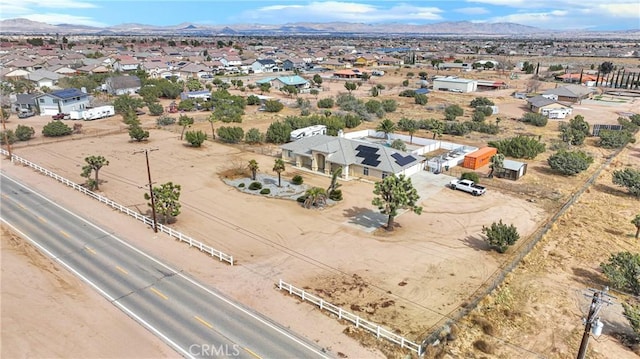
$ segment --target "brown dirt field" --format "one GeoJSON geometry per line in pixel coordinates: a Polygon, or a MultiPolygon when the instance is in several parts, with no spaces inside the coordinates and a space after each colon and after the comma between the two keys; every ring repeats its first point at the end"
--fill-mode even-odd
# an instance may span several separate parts
{"type": "MultiPolygon", "coordinates": [[[[394,234],[364,232],[354,219],[376,209],[371,206],[373,184],[354,180],[343,184],[344,202],[320,211],[303,210],[295,202],[245,195],[222,183],[218,174],[253,159],[257,160],[263,173],[269,173],[277,150],[274,146],[229,146],[208,142],[200,149],[189,148],[179,139],[180,129],[175,126],[156,131],[154,118],[146,115],[140,119],[151,132],[150,142],[131,143],[119,117],[83,123],[84,134],[71,136],[71,141],[48,141],[40,136],[16,147],[16,153],[76,182],[82,182],[80,175],[84,157],[96,154],[104,155],[111,163],[100,172],[102,194],[133,209],[147,212],[146,202],[142,197],[147,180],[143,155],[132,155],[134,149],[159,148],[149,156],[154,183],[172,182],[182,184],[182,213],[174,227],[216,248],[234,255],[240,264],[230,269],[217,264],[214,285],[245,304],[283,320],[310,338],[330,337],[316,341],[352,357],[361,357],[363,352],[345,337],[334,335],[345,328],[317,315],[311,306],[296,307],[300,318],[292,318],[273,306],[290,309],[296,302],[273,291],[271,284],[280,278],[317,294],[331,302],[415,340],[421,339],[434,326],[461,307],[508,258],[488,251],[479,235],[481,227],[501,218],[516,225],[524,238],[545,222],[611,153],[592,146],[594,140],[589,140],[587,150],[594,154],[595,162],[588,172],[572,178],[557,177],[545,169],[549,151],[529,163],[529,173],[517,183],[498,179],[483,179],[490,192],[486,197],[472,198],[463,193],[446,191],[422,200],[423,215],[404,214],[397,219],[400,226],[394,234]],[[307,329],[301,321],[314,316],[318,328],[307,329]],[[257,294],[247,288],[260,287],[257,294]]],[[[429,105],[459,103],[470,118],[469,101],[479,95],[490,97],[500,106],[502,117],[522,115],[521,101],[509,97],[510,90],[477,94],[457,94],[434,92],[429,95],[429,105]]],[[[430,112],[397,95],[402,77],[386,76],[374,81],[386,81],[388,86],[378,99],[393,98],[402,105],[388,118],[444,118],[443,112],[430,112]]],[[[183,263],[184,247],[170,242],[162,255],[173,259],[206,282],[212,280],[210,259],[183,263]]],[[[542,129],[506,119],[499,125],[506,130],[499,138],[522,132],[540,135],[549,144],[559,134],[552,124],[542,129]]],[[[289,107],[279,114],[268,114],[248,108],[242,127],[265,130],[271,122],[300,112],[289,107]]],[[[556,316],[531,324],[531,317],[515,313],[513,320],[519,328],[551,328],[555,320],[577,322],[570,328],[579,329],[580,323],[568,309],[556,316]]],[[[402,356],[399,351],[350,328],[347,333],[393,357],[402,356]]],[[[462,330],[456,349],[463,357],[472,355],[473,324],[462,330]]],[[[615,120],[611,107],[589,104],[585,114],[587,121],[598,121],[605,117],[615,120]]],[[[499,137],[474,133],[463,138],[442,136],[446,139],[479,146],[499,137]]],[[[289,167],[282,177],[301,174],[307,184],[327,187],[328,178],[297,171],[289,167]]],[[[206,113],[197,113],[194,128],[211,133],[206,113]]],[[[48,119],[35,117],[25,121],[13,119],[8,125],[27,123],[38,130],[48,119]]],[[[321,94],[319,99],[345,91],[341,82],[324,83],[332,90],[321,94]]],[[[502,295],[514,303],[518,300],[533,300],[529,293],[512,289],[514,296],[502,295]]],[[[539,342],[530,339],[519,344],[537,352],[545,352],[539,342]]],[[[629,102],[615,108],[638,113],[640,104],[629,102]]],[[[510,332],[500,327],[497,337],[511,341],[510,332]]],[[[364,84],[355,94],[365,97],[371,84],[364,84]]],[[[551,304],[559,300],[554,292],[545,292],[551,304]]],[[[546,280],[533,276],[542,290],[546,280]]],[[[622,350],[622,346],[612,340],[607,345],[622,350]]],[[[53,180],[37,180],[54,188],[53,180]]],[[[498,354],[512,346],[500,344],[498,354]]],[[[362,128],[375,127],[376,122],[362,124],[362,128]]],[[[600,203],[607,214],[609,202],[600,203]]],[[[367,357],[381,352],[367,352],[367,357]]]]}
{"type": "Polygon", "coordinates": [[[40,252],[30,244],[17,236],[2,225],[1,230],[2,267],[1,311],[2,325],[1,334],[2,344],[0,354],[3,358],[114,358],[179,358],[178,354],[165,345],[161,340],[149,334],[146,330],[108,302],[86,284],[40,252]]]}

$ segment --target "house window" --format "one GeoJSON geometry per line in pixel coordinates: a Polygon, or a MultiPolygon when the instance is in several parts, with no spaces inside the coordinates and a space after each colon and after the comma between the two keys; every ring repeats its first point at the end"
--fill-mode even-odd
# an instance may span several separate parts
{"type": "Polygon", "coordinates": [[[384,172],[382,174],[382,179],[386,178],[388,175],[388,173],[384,172]]]}
{"type": "Polygon", "coordinates": [[[42,105],[43,104],[45,103],[45,99],[44,98],[40,98],[39,101],[42,105]]]}
{"type": "Polygon", "coordinates": [[[55,104],[59,103],[59,100],[57,99],[53,99],[53,103],[55,104]]]}
{"type": "Polygon", "coordinates": [[[369,174],[369,169],[366,167],[364,167],[363,170],[363,174],[366,176],[370,175],[369,174]]]}

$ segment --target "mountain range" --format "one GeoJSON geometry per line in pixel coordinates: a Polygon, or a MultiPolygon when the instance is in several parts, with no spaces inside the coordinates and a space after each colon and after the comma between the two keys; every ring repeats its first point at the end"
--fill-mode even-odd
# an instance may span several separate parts
{"type": "Polygon", "coordinates": [[[371,24],[339,22],[318,23],[308,22],[289,23],[278,25],[254,24],[214,25],[205,24],[183,23],[171,26],[160,26],[130,23],[106,27],[98,27],[70,24],[53,25],[21,18],[0,21],[0,34],[31,35],[57,34],[68,35],[112,35],[167,36],[214,36],[218,35],[233,36],[351,36],[409,35],[416,36],[451,36],[500,37],[551,38],[640,38],[640,29],[623,31],[599,32],[573,30],[569,31],[546,30],[514,23],[477,23],[465,21],[417,25],[397,23],[371,24]]]}

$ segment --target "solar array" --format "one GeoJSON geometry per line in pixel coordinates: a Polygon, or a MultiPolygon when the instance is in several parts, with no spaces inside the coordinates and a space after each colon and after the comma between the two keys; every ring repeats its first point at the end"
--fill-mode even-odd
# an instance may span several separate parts
{"type": "Polygon", "coordinates": [[[84,93],[79,90],[75,88],[68,88],[70,89],[65,89],[52,92],[52,95],[56,96],[63,99],[69,99],[67,98],[77,97],[85,95],[84,93]]]}
{"type": "Polygon", "coordinates": [[[404,156],[403,156],[399,153],[395,153],[391,155],[399,166],[404,166],[416,160],[417,159],[410,155],[404,156]]]}
{"type": "Polygon", "coordinates": [[[592,130],[592,135],[595,136],[599,136],[599,134],[601,130],[608,130],[619,131],[623,129],[622,125],[616,125],[598,124],[594,124],[592,130]]]}
{"type": "Polygon", "coordinates": [[[359,157],[363,159],[361,164],[373,167],[376,167],[382,162],[377,159],[381,156],[377,153],[379,148],[362,145],[359,145],[356,149],[357,152],[355,157],[359,157]]]}

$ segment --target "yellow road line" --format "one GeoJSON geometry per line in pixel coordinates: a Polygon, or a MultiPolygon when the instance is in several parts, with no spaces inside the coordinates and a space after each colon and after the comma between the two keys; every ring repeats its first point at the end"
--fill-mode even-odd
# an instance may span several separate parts
{"type": "Polygon", "coordinates": [[[85,249],[95,255],[96,253],[97,255],[96,251],[88,246],[85,246],[85,249]]]}
{"type": "Polygon", "coordinates": [[[60,233],[65,236],[65,237],[70,238],[70,235],[64,231],[62,230],[60,230],[60,233]]]}
{"type": "Polygon", "coordinates": [[[6,199],[10,199],[9,198],[7,195],[3,194],[1,194],[2,198],[6,199]]]}
{"type": "Polygon", "coordinates": [[[263,359],[261,357],[254,352],[249,349],[245,347],[243,347],[246,351],[255,357],[259,359],[263,359]]]}
{"type": "Polygon", "coordinates": [[[128,274],[128,272],[119,266],[116,265],[116,269],[125,274],[128,274]]]}
{"type": "Polygon", "coordinates": [[[48,222],[43,218],[44,217],[38,216],[38,217],[38,218],[41,222],[46,223],[48,222]]]}
{"type": "Polygon", "coordinates": [[[197,316],[195,316],[193,317],[204,325],[210,328],[211,329],[213,329],[213,326],[201,318],[197,316]]]}
{"type": "Polygon", "coordinates": [[[166,300],[168,300],[168,297],[156,289],[152,287],[151,286],[150,290],[160,297],[166,300]]]}

